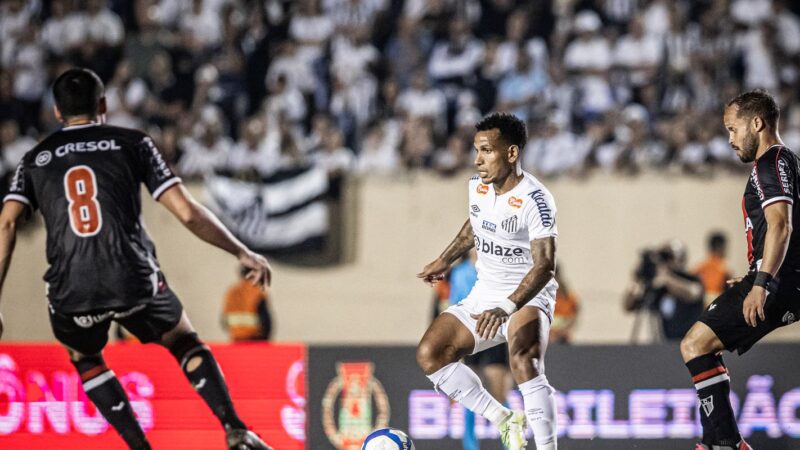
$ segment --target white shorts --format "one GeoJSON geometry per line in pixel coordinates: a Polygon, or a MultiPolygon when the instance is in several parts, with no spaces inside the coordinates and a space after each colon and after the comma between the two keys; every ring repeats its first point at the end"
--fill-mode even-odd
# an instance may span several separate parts
{"type": "MultiPolygon", "coordinates": [[[[463,324],[468,328],[474,338],[475,346],[471,354],[473,354],[507,342],[507,333],[510,319],[503,323],[496,334],[493,339],[484,339],[476,333],[477,319],[472,318],[471,314],[479,314],[486,310],[495,307],[484,305],[474,299],[475,290],[473,290],[467,298],[458,304],[449,307],[442,313],[448,313],[453,315],[463,324]]],[[[543,311],[552,323],[553,313],[555,305],[555,297],[550,295],[549,290],[544,290],[522,307],[534,307],[543,311]]]]}

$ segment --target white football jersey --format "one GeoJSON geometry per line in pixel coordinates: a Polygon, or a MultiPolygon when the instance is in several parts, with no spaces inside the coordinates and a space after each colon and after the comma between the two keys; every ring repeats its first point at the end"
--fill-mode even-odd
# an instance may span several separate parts
{"type": "MultiPolygon", "coordinates": [[[[473,230],[477,259],[476,267],[478,279],[470,297],[487,309],[492,303],[500,303],[512,293],[535,264],[531,254],[531,240],[557,236],[556,217],[556,206],[552,195],[537,179],[527,172],[523,172],[523,179],[513,189],[501,195],[496,195],[492,184],[483,184],[478,176],[473,176],[469,183],[469,218],[473,230]]],[[[553,278],[537,296],[545,295],[554,301],[557,283],[553,278]]]]}

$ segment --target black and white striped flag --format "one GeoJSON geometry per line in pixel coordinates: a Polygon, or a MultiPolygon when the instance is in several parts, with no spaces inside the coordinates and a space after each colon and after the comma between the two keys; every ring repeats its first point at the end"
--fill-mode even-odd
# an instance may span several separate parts
{"type": "Polygon", "coordinates": [[[205,183],[208,205],[240,240],[255,250],[264,253],[302,246],[309,241],[325,237],[329,230],[329,214],[325,198],[329,191],[329,180],[325,169],[310,166],[301,168],[281,171],[259,182],[242,181],[227,175],[218,173],[207,178],[205,183]]]}

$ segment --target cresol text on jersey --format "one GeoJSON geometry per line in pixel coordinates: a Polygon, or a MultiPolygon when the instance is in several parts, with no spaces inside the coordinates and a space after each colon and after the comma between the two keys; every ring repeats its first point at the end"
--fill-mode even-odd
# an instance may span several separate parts
{"type": "Polygon", "coordinates": [[[122,148],[116,143],[114,139],[109,140],[90,141],[70,143],[57,147],[54,152],[57,157],[62,157],[71,152],[91,152],[98,151],[121,150],[122,148]]]}

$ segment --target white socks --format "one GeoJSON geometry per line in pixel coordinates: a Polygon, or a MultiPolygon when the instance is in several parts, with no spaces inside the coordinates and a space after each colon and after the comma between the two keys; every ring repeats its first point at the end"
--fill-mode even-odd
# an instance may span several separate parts
{"type": "Polygon", "coordinates": [[[533,433],[537,450],[557,450],[556,427],[556,412],[554,390],[549,384],[545,375],[541,375],[518,386],[522,395],[527,419],[533,433]]]}
{"type": "Polygon", "coordinates": [[[477,374],[465,365],[459,362],[455,362],[448,365],[427,377],[433,382],[436,389],[475,413],[484,417],[498,427],[512,412],[493,398],[483,386],[477,374]]]}

